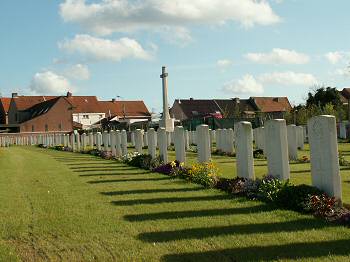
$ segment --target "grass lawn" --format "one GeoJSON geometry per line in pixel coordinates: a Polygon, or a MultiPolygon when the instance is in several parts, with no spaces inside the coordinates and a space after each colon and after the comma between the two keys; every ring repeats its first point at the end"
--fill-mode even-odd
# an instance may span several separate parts
{"type": "MultiPolygon", "coordinates": [[[[260,202],[236,198],[215,190],[206,190],[199,186],[180,180],[171,179],[164,175],[151,173],[92,156],[26,147],[0,148],[0,261],[190,261],[290,261],[296,259],[303,261],[350,261],[350,229],[333,225],[307,215],[302,215],[295,212],[275,209],[260,202]]],[[[235,176],[234,158],[214,158],[219,163],[225,176],[235,176]]],[[[264,166],[259,166],[258,174],[264,174],[264,166]]],[[[305,176],[301,172],[292,176],[305,176]]],[[[299,170],[310,168],[306,165],[299,170]]]]}
{"type": "MultiPolygon", "coordinates": [[[[310,163],[290,163],[291,175],[290,181],[294,184],[307,184],[311,185],[311,168],[310,163]]],[[[223,177],[232,178],[237,177],[236,170],[236,159],[232,157],[228,157],[218,156],[213,155],[212,158],[213,162],[217,165],[223,177]]],[[[342,182],[343,200],[346,204],[350,205],[350,167],[340,167],[341,171],[342,182]]],[[[260,159],[254,159],[255,171],[256,177],[261,177],[267,174],[267,161],[260,159]]],[[[339,143],[339,151],[341,151],[344,156],[346,160],[350,161],[350,143],[339,143]]],[[[197,154],[191,152],[187,152],[187,164],[189,165],[197,162],[197,154]]],[[[310,153],[308,144],[305,144],[305,147],[303,151],[299,150],[298,154],[300,159],[303,156],[308,156],[310,159],[310,153]]],[[[175,157],[175,152],[171,151],[169,154],[169,159],[174,161],[175,157]]]]}

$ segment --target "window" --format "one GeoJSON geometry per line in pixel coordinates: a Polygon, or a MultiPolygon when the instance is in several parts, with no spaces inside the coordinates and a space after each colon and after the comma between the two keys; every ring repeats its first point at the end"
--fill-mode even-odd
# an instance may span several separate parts
{"type": "Polygon", "coordinates": [[[34,125],[32,125],[32,132],[36,131],[35,130],[34,125]]]}
{"type": "Polygon", "coordinates": [[[45,132],[48,132],[48,126],[49,125],[45,124],[45,132]]]}
{"type": "Polygon", "coordinates": [[[89,115],[83,115],[83,119],[89,119],[89,115]]]}
{"type": "Polygon", "coordinates": [[[62,131],[62,125],[61,122],[58,126],[59,131],[62,131]]]}

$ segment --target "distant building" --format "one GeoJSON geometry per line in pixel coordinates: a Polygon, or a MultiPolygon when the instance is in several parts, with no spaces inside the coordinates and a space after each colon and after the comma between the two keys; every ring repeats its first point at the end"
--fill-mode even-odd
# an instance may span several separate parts
{"type": "Polygon", "coordinates": [[[189,98],[191,99],[176,99],[170,111],[171,116],[180,121],[201,118],[207,118],[211,117],[216,118],[250,118],[263,117],[264,119],[277,118],[283,118],[286,112],[289,112],[292,108],[287,97],[251,97],[248,99],[241,99],[237,98],[229,99],[214,99],[206,100],[189,98]]]}
{"type": "Polygon", "coordinates": [[[4,97],[0,97],[0,124],[8,124],[8,113],[10,105],[11,99],[11,98],[4,97]]]}
{"type": "Polygon", "coordinates": [[[118,126],[118,124],[123,124],[121,125],[125,127],[138,122],[143,122],[148,123],[151,119],[151,114],[147,108],[143,101],[118,101],[114,99],[110,101],[99,101],[100,106],[105,114],[106,118],[102,120],[103,126],[114,127],[118,126]]]}
{"type": "Polygon", "coordinates": [[[150,121],[151,115],[148,110],[143,101],[98,101],[97,96],[74,96],[69,91],[66,96],[20,96],[16,93],[12,93],[12,98],[0,98],[0,129],[13,132],[69,132],[75,129],[88,129],[102,127],[104,123],[111,121],[125,122],[127,125],[139,121],[150,121]]]}

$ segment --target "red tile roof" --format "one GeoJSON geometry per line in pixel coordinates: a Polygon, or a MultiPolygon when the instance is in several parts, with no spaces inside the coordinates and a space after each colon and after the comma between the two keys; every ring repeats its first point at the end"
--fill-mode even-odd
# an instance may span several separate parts
{"type": "Polygon", "coordinates": [[[102,113],[104,112],[100,105],[100,103],[97,99],[96,96],[68,96],[70,97],[65,96],[64,98],[72,105],[73,109],[73,113],[102,113]]]}
{"type": "Polygon", "coordinates": [[[10,105],[11,99],[12,98],[2,97],[0,99],[0,106],[1,104],[4,110],[6,114],[7,113],[8,113],[10,105]]]}
{"type": "Polygon", "coordinates": [[[143,101],[101,101],[99,102],[101,109],[102,107],[103,111],[106,115],[106,117],[115,117],[113,116],[123,117],[125,113],[126,118],[127,117],[150,117],[151,115],[143,101]]]}
{"type": "Polygon", "coordinates": [[[17,109],[18,110],[20,111],[25,110],[32,107],[37,104],[53,99],[57,97],[58,96],[16,96],[18,97],[14,97],[13,100],[15,102],[17,109]]]}
{"type": "Polygon", "coordinates": [[[287,97],[252,97],[252,98],[257,106],[261,112],[266,112],[264,113],[271,112],[281,112],[290,111],[292,107],[291,106],[287,97]]]}
{"type": "Polygon", "coordinates": [[[196,99],[190,98],[192,99],[179,99],[174,102],[178,103],[186,117],[188,118],[199,117],[203,117],[211,114],[215,114],[220,113],[221,115],[221,111],[219,105],[212,99],[196,99]]]}

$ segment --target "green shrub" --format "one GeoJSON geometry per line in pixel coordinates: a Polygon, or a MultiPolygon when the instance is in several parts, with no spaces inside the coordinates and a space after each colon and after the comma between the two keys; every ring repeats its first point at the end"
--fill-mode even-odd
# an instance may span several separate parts
{"type": "Polygon", "coordinates": [[[266,176],[261,182],[258,189],[257,196],[260,199],[264,201],[271,202],[275,202],[277,201],[279,196],[279,192],[289,185],[289,181],[283,182],[278,179],[271,176],[266,176]]]}
{"type": "Polygon", "coordinates": [[[288,185],[284,187],[278,192],[278,196],[277,201],[278,205],[284,208],[294,210],[294,211],[305,212],[305,203],[309,200],[310,196],[314,195],[318,195],[322,194],[322,191],[314,187],[307,185],[301,184],[303,185],[288,185]]]}

